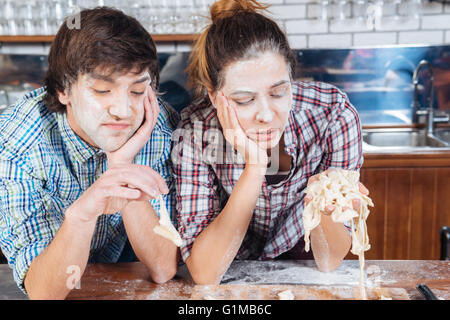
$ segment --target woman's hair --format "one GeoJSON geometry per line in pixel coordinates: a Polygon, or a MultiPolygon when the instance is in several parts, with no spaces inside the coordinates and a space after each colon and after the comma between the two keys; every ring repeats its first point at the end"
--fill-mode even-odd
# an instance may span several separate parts
{"type": "Polygon", "coordinates": [[[91,73],[97,69],[112,74],[116,72],[125,73],[131,71],[140,73],[148,70],[151,77],[151,85],[156,92],[159,85],[159,68],[156,47],[151,37],[142,25],[135,19],[116,9],[105,7],[92,8],[80,11],[80,28],[69,28],[67,22],[63,23],[56,35],[51,47],[48,58],[48,68],[45,78],[45,82],[47,93],[44,99],[48,109],[52,112],[66,112],[66,106],[60,103],[57,92],[62,92],[66,89],[70,90],[71,85],[77,81],[79,75],[91,73]]]}
{"type": "Polygon", "coordinates": [[[210,8],[211,22],[197,40],[191,53],[187,70],[189,74],[189,84],[194,90],[196,99],[202,99],[206,94],[208,89],[215,91],[219,90],[223,85],[224,79],[223,69],[235,61],[248,60],[259,56],[264,53],[269,52],[280,54],[289,66],[292,78],[296,62],[295,55],[289,45],[286,35],[274,21],[259,12],[267,9],[268,5],[263,5],[254,0],[221,0],[214,3],[210,8]]]}

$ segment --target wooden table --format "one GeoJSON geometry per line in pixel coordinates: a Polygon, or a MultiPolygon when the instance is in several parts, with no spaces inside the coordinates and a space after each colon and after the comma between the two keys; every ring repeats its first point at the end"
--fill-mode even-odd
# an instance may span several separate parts
{"type": "MultiPolygon", "coordinates": [[[[165,284],[159,285],[152,283],[149,279],[148,272],[141,263],[122,263],[118,264],[97,264],[89,265],[81,281],[81,289],[72,291],[67,299],[134,299],[138,300],[155,299],[166,299],[170,300],[189,299],[195,285],[190,277],[185,264],[180,268],[175,278],[165,284]]],[[[278,261],[235,261],[222,279],[222,284],[226,285],[235,284],[256,284],[260,285],[277,284],[298,284],[322,286],[359,286],[359,262],[355,260],[346,260],[334,271],[330,273],[319,272],[314,261],[278,261]]],[[[437,261],[433,260],[421,261],[404,261],[368,260],[366,264],[366,284],[373,287],[404,288],[408,293],[411,299],[424,299],[415,288],[418,283],[426,283],[438,298],[450,300],[450,261],[437,261]]]]}
{"type": "MultiPolygon", "coordinates": [[[[190,299],[195,286],[189,274],[185,265],[181,266],[175,278],[167,283],[160,285],[155,284],[150,281],[148,272],[142,263],[134,263],[100,264],[92,264],[88,265],[80,283],[80,289],[75,289],[69,294],[68,299],[84,299],[88,300],[97,299],[123,299],[146,300],[160,299],[165,300],[181,300],[190,299]]],[[[224,276],[221,284],[226,285],[238,284],[261,285],[275,284],[280,285],[290,285],[294,284],[312,286],[358,286],[359,276],[359,262],[355,260],[346,260],[334,271],[330,273],[323,273],[318,271],[314,261],[279,261],[235,261],[224,276]]],[[[369,287],[404,288],[412,300],[419,300],[424,299],[415,288],[418,283],[426,283],[438,298],[450,300],[450,261],[428,260],[424,261],[410,260],[367,260],[365,270],[367,276],[365,284],[369,287]]],[[[0,265],[0,299],[15,299],[23,297],[18,289],[12,293],[12,272],[7,265],[0,265]]]]}

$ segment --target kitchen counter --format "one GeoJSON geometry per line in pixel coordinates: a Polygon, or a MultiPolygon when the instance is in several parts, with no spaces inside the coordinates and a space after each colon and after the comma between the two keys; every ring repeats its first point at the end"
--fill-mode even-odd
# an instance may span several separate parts
{"type": "MultiPolygon", "coordinates": [[[[195,286],[185,266],[180,267],[175,279],[160,285],[151,282],[145,266],[139,262],[133,263],[101,264],[89,264],[81,280],[80,288],[72,290],[67,299],[82,299],[91,300],[95,299],[172,300],[185,300],[190,299],[194,291],[201,286],[195,286]]],[[[268,286],[283,288],[290,286],[313,287],[357,288],[359,284],[359,262],[355,260],[345,260],[339,268],[329,273],[318,272],[314,261],[279,261],[234,261],[223,278],[221,288],[239,286],[263,287],[268,286]]],[[[450,300],[450,261],[430,260],[368,260],[365,265],[366,283],[367,289],[374,288],[402,288],[406,291],[408,299],[419,300],[424,299],[415,288],[418,283],[426,283],[439,299],[450,300]]],[[[0,299],[27,299],[15,286],[12,277],[12,272],[7,265],[0,265],[0,299]]]]}

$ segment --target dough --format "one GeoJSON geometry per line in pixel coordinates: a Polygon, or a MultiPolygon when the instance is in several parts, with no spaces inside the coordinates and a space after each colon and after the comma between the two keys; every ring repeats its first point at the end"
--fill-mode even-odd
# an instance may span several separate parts
{"type": "Polygon", "coordinates": [[[370,198],[359,191],[359,172],[337,169],[329,171],[327,174],[320,174],[318,180],[310,184],[306,189],[306,194],[312,196],[313,200],[306,205],[303,214],[303,223],[305,231],[305,250],[309,252],[310,246],[310,232],[320,224],[322,213],[328,205],[332,205],[336,207],[331,215],[332,221],[344,223],[350,220],[352,233],[352,245],[351,252],[355,255],[359,255],[360,269],[360,285],[362,298],[366,300],[366,296],[363,284],[364,252],[370,249],[366,220],[370,212],[368,206],[374,206],[370,198]],[[353,199],[359,199],[361,206],[359,212],[354,210],[352,203],[353,199]]]}
{"type": "Polygon", "coordinates": [[[182,243],[181,237],[171,222],[169,214],[165,206],[162,196],[160,194],[159,198],[160,210],[160,215],[159,226],[154,227],[153,231],[157,234],[170,240],[177,246],[180,247],[182,243]]]}
{"type": "Polygon", "coordinates": [[[279,300],[294,300],[294,296],[291,290],[288,290],[278,293],[279,300]]]}

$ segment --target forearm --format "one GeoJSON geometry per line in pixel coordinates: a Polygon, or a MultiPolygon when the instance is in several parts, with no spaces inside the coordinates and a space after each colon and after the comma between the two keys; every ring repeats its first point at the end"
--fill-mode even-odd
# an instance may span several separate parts
{"type": "Polygon", "coordinates": [[[223,275],[226,271],[236,255],[240,247],[249,225],[264,178],[260,173],[260,169],[252,166],[247,166],[243,172],[231,194],[225,207],[213,222],[202,231],[195,241],[190,256],[186,261],[186,263],[195,282],[199,284],[210,284],[219,283],[223,275]]]}
{"type": "Polygon", "coordinates": [[[27,292],[30,299],[64,299],[72,289],[74,284],[72,280],[79,281],[77,275],[81,276],[84,272],[88,261],[92,236],[95,229],[95,221],[91,222],[84,222],[74,217],[69,208],[66,212],[66,217],[55,237],[46,249],[37,257],[33,261],[25,277],[24,284],[27,292]]]}
{"type": "Polygon", "coordinates": [[[311,231],[311,246],[316,263],[320,271],[327,272],[332,271],[338,267],[349,251],[351,244],[351,237],[345,226],[341,223],[335,223],[330,216],[322,215],[321,222],[318,226],[311,231]]]}
{"type": "Polygon", "coordinates": [[[171,241],[160,236],[153,232],[153,228],[159,224],[159,219],[153,208],[148,201],[135,201],[128,204],[122,211],[122,215],[128,238],[139,260],[145,264],[150,273],[152,280],[157,283],[163,283],[171,279],[175,274],[177,270],[178,260],[178,249],[171,241]]]}

